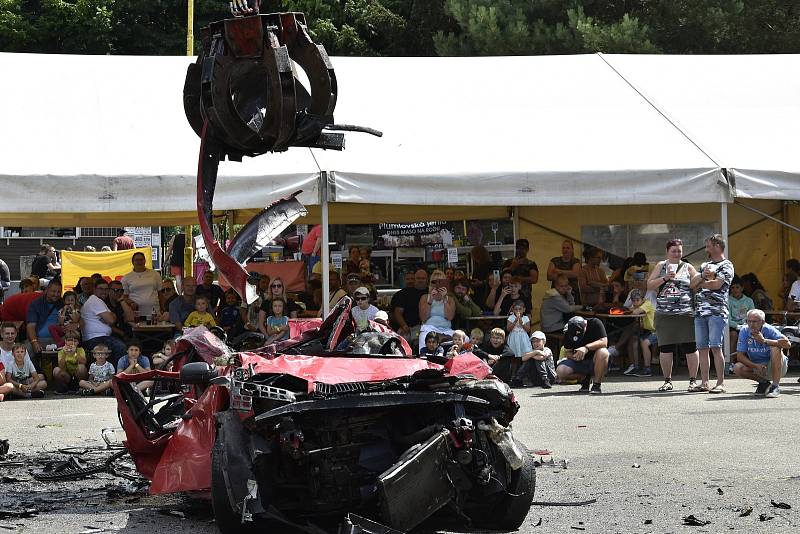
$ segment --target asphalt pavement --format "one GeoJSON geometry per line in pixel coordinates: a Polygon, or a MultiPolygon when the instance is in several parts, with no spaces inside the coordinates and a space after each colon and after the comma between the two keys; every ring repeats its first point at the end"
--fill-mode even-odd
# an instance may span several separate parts
{"type": "MultiPolygon", "coordinates": [[[[660,379],[614,377],[605,382],[603,396],[578,395],[578,386],[557,386],[550,390],[527,388],[515,390],[522,407],[514,423],[515,433],[543,464],[537,471],[536,502],[520,532],[530,534],[549,532],[628,533],[731,532],[800,532],[800,482],[798,414],[800,407],[800,385],[794,377],[785,379],[782,396],[774,400],[754,396],[754,384],[740,379],[728,380],[726,395],[685,394],[686,381],[677,377],[673,393],[656,393],[660,379]],[[704,526],[685,525],[691,515],[704,526]],[[770,502],[789,505],[789,509],[777,507],[770,502]]],[[[27,467],[0,467],[0,531],[67,534],[107,532],[162,534],[210,534],[216,532],[208,502],[185,496],[150,496],[137,494],[129,481],[105,474],[80,482],[42,484],[30,479],[27,467]],[[3,511],[26,509],[36,510],[30,518],[3,517],[3,511]]],[[[49,396],[43,400],[0,402],[0,439],[9,439],[11,452],[41,459],[50,451],[65,447],[101,447],[100,429],[119,426],[114,399],[49,396]]]]}

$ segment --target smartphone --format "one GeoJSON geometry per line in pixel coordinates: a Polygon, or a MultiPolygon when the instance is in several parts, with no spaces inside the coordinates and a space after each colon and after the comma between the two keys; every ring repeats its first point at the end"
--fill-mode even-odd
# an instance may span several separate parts
{"type": "Polygon", "coordinates": [[[493,275],[495,279],[495,280],[500,281],[500,272],[499,270],[495,270],[493,271],[493,275]]]}

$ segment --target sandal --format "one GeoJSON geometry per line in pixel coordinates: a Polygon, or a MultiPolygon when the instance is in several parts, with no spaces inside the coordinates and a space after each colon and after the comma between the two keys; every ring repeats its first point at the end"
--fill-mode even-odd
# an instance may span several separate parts
{"type": "Polygon", "coordinates": [[[661,392],[672,391],[674,387],[671,381],[665,381],[658,389],[657,391],[661,392]]]}
{"type": "Polygon", "coordinates": [[[706,386],[694,384],[690,382],[689,388],[686,390],[690,393],[705,393],[709,392],[709,388],[706,386]]]}
{"type": "Polygon", "coordinates": [[[716,385],[712,388],[708,390],[708,393],[715,394],[727,393],[723,385],[719,384],[717,385],[716,385]]]}

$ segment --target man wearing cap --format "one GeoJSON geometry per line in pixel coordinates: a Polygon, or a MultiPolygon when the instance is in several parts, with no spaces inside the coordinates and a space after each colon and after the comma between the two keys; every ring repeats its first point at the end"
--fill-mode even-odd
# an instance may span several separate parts
{"type": "Polygon", "coordinates": [[[522,291],[525,295],[530,296],[532,284],[536,284],[539,276],[538,265],[527,257],[530,248],[529,241],[523,238],[516,241],[514,258],[506,261],[503,265],[503,269],[510,269],[513,276],[521,279],[522,287],[522,291]]]}
{"type": "Polygon", "coordinates": [[[375,306],[370,304],[369,299],[369,290],[363,286],[358,288],[354,291],[353,296],[356,306],[351,308],[351,315],[355,323],[358,332],[363,332],[369,329],[369,322],[374,320],[379,310],[375,306]]]}
{"type": "Polygon", "coordinates": [[[564,337],[561,356],[565,359],[560,361],[556,370],[558,378],[562,381],[577,380],[581,382],[580,393],[602,394],[601,383],[607,371],[608,365],[609,353],[607,349],[608,341],[604,325],[599,319],[593,317],[587,320],[579,315],[570,319],[564,327],[564,337]],[[593,379],[594,384],[589,388],[593,379]]]}

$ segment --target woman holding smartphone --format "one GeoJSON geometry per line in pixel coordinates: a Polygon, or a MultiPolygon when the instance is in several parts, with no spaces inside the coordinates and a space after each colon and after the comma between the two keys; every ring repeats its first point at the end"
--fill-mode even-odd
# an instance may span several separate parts
{"type": "MultiPolygon", "coordinates": [[[[666,243],[666,259],[657,264],[648,278],[647,289],[656,292],[655,327],[659,345],[660,357],[660,364],[664,377],[664,383],[657,391],[673,391],[672,379],[673,353],[680,348],[686,355],[690,378],[688,392],[703,392],[703,386],[696,385],[696,379],[699,363],[699,357],[695,342],[693,294],[689,282],[698,273],[690,263],[682,261],[683,244],[680,239],[672,239],[666,243]]],[[[706,392],[709,384],[705,384],[706,392]]]]}
{"type": "Polygon", "coordinates": [[[452,337],[453,331],[451,322],[455,315],[456,308],[454,299],[449,294],[447,286],[448,282],[444,272],[435,269],[431,275],[428,293],[421,297],[419,303],[419,313],[422,324],[419,335],[420,351],[425,345],[425,339],[428,332],[434,332],[452,337]]]}

